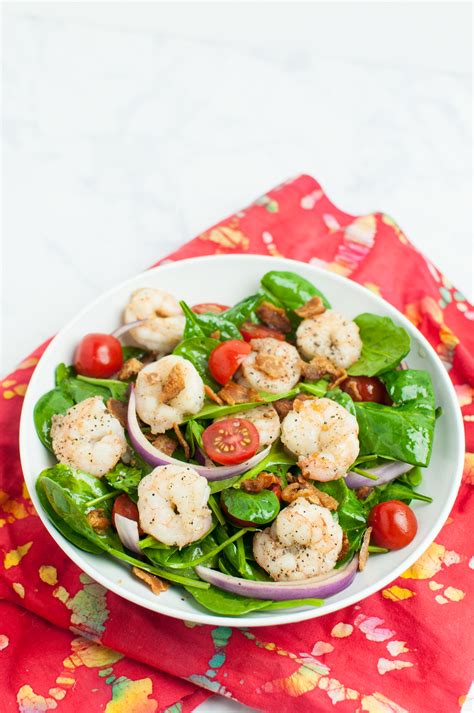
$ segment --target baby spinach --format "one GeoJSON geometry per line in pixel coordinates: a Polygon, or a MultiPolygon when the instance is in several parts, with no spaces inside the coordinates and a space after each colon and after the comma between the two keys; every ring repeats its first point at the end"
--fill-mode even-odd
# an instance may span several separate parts
{"type": "Polygon", "coordinates": [[[307,606],[317,607],[322,606],[325,600],[313,598],[309,599],[304,599],[288,600],[271,602],[267,608],[266,606],[266,611],[300,607],[309,607],[307,606]]]}
{"type": "Polygon", "coordinates": [[[356,416],[356,412],[355,405],[352,399],[349,395],[338,388],[336,388],[327,392],[326,397],[334,401],[342,406],[354,416],[356,416]]]}
{"type": "Polygon", "coordinates": [[[217,614],[232,616],[239,616],[253,611],[265,609],[272,603],[268,601],[241,596],[230,593],[211,585],[207,590],[198,590],[193,586],[186,586],[185,588],[201,606],[217,614]]]}
{"type": "Polygon", "coordinates": [[[203,447],[202,440],[202,435],[205,429],[203,425],[196,421],[192,419],[187,422],[186,426],[185,435],[186,440],[190,448],[190,453],[191,457],[194,456],[195,451],[197,447],[201,448],[203,447]]]}
{"type": "Polygon", "coordinates": [[[184,340],[177,345],[172,354],[181,356],[189,361],[194,365],[204,382],[210,386],[215,390],[219,390],[220,387],[210,374],[208,366],[209,358],[211,353],[220,343],[219,341],[210,337],[196,336],[184,340]]]}
{"type": "Polygon", "coordinates": [[[131,358],[135,358],[141,360],[148,352],[144,349],[140,347],[131,346],[127,345],[122,345],[122,353],[124,362],[131,358]]]}
{"type": "Polygon", "coordinates": [[[52,451],[52,443],[50,434],[51,428],[52,416],[58,414],[64,414],[70,407],[74,406],[74,400],[63,392],[60,388],[54,388],[39,398],[35,406],[33,417],[36,431],[39,438],[45,447],[52,451]]]}
{"type": "Polygon", "coordinates": [[[353,320],[358,325],[363,346],[360,358],[348,370],[349,375],[375,376],[395,368],[410,351],[410,337],[404,328],[396,325],[390,318],[364,312],[353,320]]]}
{"type": "Polygon", "coordinates": [[[329,385],[327,380],[323,379],[320,379],[316,381],[306,381],[299,384],[300,392],[307,393],[316,397],[321,397],[325,395],[328,390],[329,385]]]}
{"type": "Polygon", "coordinates": [[[241,489],[230,488],[221,492],[221,503],[223,503],[224,511],[233,517],[239,520],[259,525],[270,522],[278,515],[280,508],[279,499],[273,491],[265,489],[257,493],[248,493],[241,489]]]}
{"type": "Polygon", "coordinates": [[[428,373],[420,370],[400,370],[386,373],[381,377],[393,402],[392,407],[370,402],[354,403],[359,427],[360,455],[373,454],[398,460],[415,465],[425,466],[429,463],[433,441],[435,421],[435,403],[432,382],[428,373]]]}
{"type": "Polygon", "coordinates": [[[330,309],[331,305],[323,294],[310,282],[296,273],[289,271],[269,271],[261,279],[261,283],[264,289],[269,293],[275,296],[280,303],[288,310],[293,311],[307,303],[313,296],[319,296],[326,308],[330,309]]]}
{"type": "Polygon", "coordinates": [[[212,567],[217,563],[217,554],[223,550],[228,545],[239,539],[249,530],[245,528],[236,532],[227,538],[224,542],[218,543],[211,532],[205,538],[200,540],[172,553],[171,555],[163,554],[165,551],[152,548],[144,550],[148,558],[153,562],[159,564],[163,564],[167,569],[174,570],[185,570],[201,564],[212,567]]]}
{"type": "Polygon", "coordinates": [[[219,340],[243,339],[237,327],[219,314],[208,313],[202,314],[195,314],[185,302],[180,302],[180,305],[186,318],[184,333],[184,340],[196,337],[210,337],[214,332],[219,332],[219,340]]]}
{"type": "MultiPolygon", "coordinates": [[[[87,513],[93,509],[89,504],[91,500],[108,494],[109,490],[102,480],[77,469],[71,468],[61,463],[45,470],[39,476],[38,487],[41,487],[52,508],[68,527],[94,544],[100,547],[111,547],[117,550],[123,549],[119,539],[110,526],[100,531],[95,530],[87,519],[87,513]]],[[[104,501],[101,508],[109,518],[112,510],[110,501],[104,501]]]]}
{"type": "Polygon", "coordinates": [[[264,295],[260,293],[257,293],[242,300],[232,307],[218,315],[222,318],[238,327],[239,327],[246,321],[255,319],[255,310],[264,299],[264,295]]]}
{"type": "Polygon", "coordinates": [[[102,548],[87,539],[69,527],[61,517],[59,517],[51,505],[41,484],[41,479],[36,480],[36,491],[41,505],[45,511],[49,519],[58,531],[70,542],[80,549],[93,554],[101,554],[102,548]]]}
{"type": "Polygon", "coordinates": [[[138,497],[137,491],[140,481],[144,476],[143,472],[140,468],[128,466],[120,462],[110,471],[104,475],[104,478],[111,487],[125,492],[135,502],[137,501],[138,497]]]}
{"type": "Polygon", "coordinates": [[[197,413],[192,416],[184,417],[183,422],[193,419],[197,420],[204,419],[216,419],[234,413],[247,410],[266,403],[270,403],[285,398],[292,398],[300,392],[299,386],[290,391],[282,394],[274,394],[267,392],[259,392],[259,401],[240,403],[233,405],[227,405],[221,406],[213,402],[207,404],[197,413]]]}
{"type": "Polygon", "coordinates": [[[295,457],[284,450],[283,446],[276,442],[272,446],[267,456],[251,469],[240,475],[233,487],[235,488],[240,487],[240,482],[256,477],[259,473],[269,469],[270,467],[282,464],[290,466],[296,463],[295,457]]]}
{"type": "MultiPolygon", "coordinates": [[[[108,379],[102,379],[78,375],[77,380],[95,387],[102,387],[109,390],[111,398],[123,401],[128,401],[128,395],[129,383],[123,381],[108,379]]],[[[101,394],[93,394],[97,396],[101,394]]]]}
{"type": "Polygon", "coordinates": [[[343,478],[317,484],[319,489],[330,495],[337,500],[339,504],[336,513],[336,517],[341,527],[348,538],[350,547],[343,559],[338,563],[338,567],[347,562],[360,547],[363,536],[367,526],[367,515],[366,508],[363,501],[358,499],[354,491],[348,488],[343,478]]]}

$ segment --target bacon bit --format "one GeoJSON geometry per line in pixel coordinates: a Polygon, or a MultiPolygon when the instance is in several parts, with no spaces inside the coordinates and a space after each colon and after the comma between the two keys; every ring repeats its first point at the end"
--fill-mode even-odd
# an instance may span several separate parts
{"type": "Polygon", "coordinates": [[[338,556],[337,561],[341,561],[346,555],[348,552],[350,548],[350,543],[348,538],[345,532],[343,532],[342,545],[341,549],[338,556]]]}
{"type": "Polygon", "coordinates": [[[362,396],[359,390],[357,380],[349,378],[347,378],[344,383],[344,391],[355,401],[359,402],[363,400],[362,396]]]}
{"type": "Polygon", "coordinates": [[[274,474],[266,472],[260,472],[256,478],[243,481],[240,488],[249,493],[256,493],[260,492],[264,489],[270,489],[272,485],[281,485],[280,479],[274,474]]]}
{"type": "Polygon", "coordinates": [[[213,390],[209,385],[205,384],[204,387],[205,394],[206,394],[208,398],[214,402],[219,405],[223,405],[224,402],[222,400],[213,390]]]}
{"type": "Polygon", "coordinates": [[[339,506],[339,502],[334,498],[328,494],[322,491],[318,487],[312,486],[319,499],[322,506],[327,508],[327,509],[336,511],[339,506]]]}
{"type": "Polygon", "coordinates": [[[369,552],[368,547],[369,549],[370,540],[372,529],[372,527],[368,527],[364,534],[363,540],[359,554],[359,558],[358,567],[359,571],[363,571],[366,565],[369,556],[369,552]]]}
{"type": "Polygon", "coordinates": [[[153,446],[169,456],[172,456],[177,446],[177,444],[175,440],[165,434],[159,434],[152,442],[153,446]]]}
{"type": "Polygon", "coordinates": [[[218,395],[224,403],[232,406],[239,403],[245,403],[255,401],[260,401],[260,398],[257,392],[243,385],[230,381],[218,392],[218,395]]]}
{"type": "Polygon", "coordinates": [[[285,376],[286,372],[286,367],[284,359],[270,354],[257,353],[255,360],[255,367],[260,371],[272,378],[280,378],[285,376]]]}
{"type": "Polygon", "coordinates": [[[188,461],[190,457],[190,448],[187,442],[182,434],[178,424],[174,423],[173,425],[173,429],[179,443],[182,447],[184,451],[185,457],[188,461]]]}
{"type": "Polygon", "coordinates": [[[127,404],[122,401],[116,400],[118,399],[109,398],[106,404],[107,409],[111,415],[115,417],[124,428],[127,426],[127,404]]]}
{"type": "Polygon", "coordinates": [[[105,511],[102,509],[95,509],[86,514],[86,518],[88,522],[94,530],[100,532],[105,530],[109,527],[111,523],[109,519],[105,514],[105,511]]]}
{"type": "Polygon", "coordinates": [[[295,408],[295,402],[298,401],[302,402],[308,400],[312,400],[315,398],[307,394],[300,394],[293,398],[280,399],[272,403],[281,421],[283,420],[290,411],[294,409],[296,410],[300,407],[297,404],[295,408]]]}
{"type": "Polygon", "coordinates": [[[355,490],[355,492],[358,499],[363,500],[367,498],[370,493],[372,489],[373,488],[371,488],[367,486],[363,486],[359,488],[355,490]]]}
{"type": "Polygon", "coordinates": [[[338,367],[325,357],[321,356],[315,356],[309,363],[303,362],[302,365],[302,369],[305,379],[314,380],[320,379],[326,376],[329,376],[331,380],[330,390],[334,388],[347,378],[347,374],[346,370],[338,367]]]}
{"type": "Polygon", "coordinates": [[[298,482],[293,482],[285,487],[282,491],[282,495],[281,496],[283,501],[290,503],[300,497],[303,497],[311,503],[318,505],[322,505],[315,489],[308,482],[304,485],[298,482]]]}
{"type": "Polygon", "coordinates": [[[301,307],[294,310],[297,315],[303,319],[310,319],[321,314],[327,310],[322,300],[319,296],[314,296],[301,307]]]}
{"type": "Polygon", "coordinates": [[[169,372],[162,387],[161,394],[161,399],[162,403],[169,403],[174,398],[179,395],[185,386],[184,374],[180,364],[175,364],[169,372]]]}
{"type": "Polygon", "coordinates": [[[256,310],[256,313],[262,323],[271,328],[284,333],[290,332],[292,328],[289,320],[284,309],[278,307],[267,301],[263,301],[256,310]]]}
{"type": "Polygon", "coordinates": [[[132,568],[132,572],[135,576],[143,581],[148,584],[154,594],[158,595],[168,589],[170,585],[165,581],[156,576],[141,569],[137,567],[133,566],[132,568]]]}
{"type": "Polygon", "coordinates": [[[141,370],[144,366],[143,362],[134,357],[132,357],[124,362],[124,363],[117,375],[117,379],[123,381],[127,381],[131,379],[137,375],[141,370]]]}
{"type": "Polygon", "coordinates": [[[214,339],[219,340],[221,335],[220,330],[216,330],[210,334],[210,337],[214,339]]]}

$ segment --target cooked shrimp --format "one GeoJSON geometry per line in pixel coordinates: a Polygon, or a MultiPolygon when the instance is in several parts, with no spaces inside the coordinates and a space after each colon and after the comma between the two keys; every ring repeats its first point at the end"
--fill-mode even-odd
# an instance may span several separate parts
{"type": "Polygon", "coordinates": [[[343,532],[339,524],[335,521],[327,508],[309,502],[301,496],[281,511],[270,527],[253,535],[253,553],[258,564],[276,581],[301,580],[324,574],[332,570],[335,565],[342,546],[343,532]]]}
{"type": "MultiPolygon", "coordinates": [[[[259,434],[260,446],[263,447],[271,444],[279,437],[281,428],[279,418],[277,412],[271,404],[267,404],[244,411],[232,414],[232,418],[241,419],[246,419],[254,424],[259,434]]],[[[225,416],[216,421],[226,419],[229,417],[225,416]]]]}
{"type": "Polygon", "coordinates": [[[346,369],[359,359],[362,349],[362,345],[357,324],[332,310],[327,310],[321,314],[310,319],[305,319],[299,326],[296,333],[298,347],[305,358],[310,359],[316,356],[323,356],[329,359],[334,365],[346,369]]]}
{"type": "Polygon", "coordinates": [[[210,493],[210,488],[205,478],[201,476],[192,467],[176,465],[159,466],[141,480],[138,487],[138,506],[140,525],[144,531],[166,545],[183,547],[201,538],[210,529],[212,522],[212,514],[207,504],[210,493]]]}
{"type": "Polygon", "coordinates": [[[53,415],[52,420],[51,434],[53,450],[59,462],[80,469],[93,476],[100,477],[111,470],[125,453],[127,449],[127,444],[123,428],[117,419],[108,412],[101,398],[96,396],[84,400],[72,407],[63,415],[53,415]]]}
{"type": "Polygon", "coordinates": [[[179,424],[184,416],[197,413],[202,407],[204,403],[204,386],[203,381],[193,364],[181,356],[169,355],[144,367],[138,374],[136,382],[136,404],[137,412],[142,421],[151,426],[152,433],[163,433],[175,423],[179,424]]]}
{"type": "Polygon", "coordinates": [[[163,354],[170,353],[182,338],[185,324],[185,320],[178,302],[170,293],[158,288],[142,288],[133,292],[124,312],[124,323],[129,323],[138,320],[147,320],[142,325],[130,330],[130,334],[137,344],[149,350],[163,354]]]}
{"type": "Polygon", "coordinates": [[[239,379],[243,379],[246,384],[255,389],[275,393],[283,393],[293,388],[299,380],[301,375],[300,358],[296,348],[288,343],[272,338],[264,338],[262,339],[255,339],[250,342],[252,349],[251,353],[246,357],[241,366],[241,375],[239,379]]]}
{"type": "Polygon", "coordinates": [[[289,412],[282,422],[281,440],[288,449],[299,458],[298,462],[305,476],[318,481],[325,481],[337,479],[345,475],[359,453],[358,426],[356,418],[340,405],[328,398],[321,398],[297,402],[297,408],[289,412]]]}

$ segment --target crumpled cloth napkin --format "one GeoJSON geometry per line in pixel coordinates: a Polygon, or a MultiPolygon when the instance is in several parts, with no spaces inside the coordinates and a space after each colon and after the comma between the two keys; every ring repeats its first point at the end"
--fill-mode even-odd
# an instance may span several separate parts
{"type": "Polygon", "coordinates": [[[463,412],[468,443],[463,484],[445,527],[418,562],[388,587],[352,607],[300,624],[250,630],[189,624],[149,612],[123,600],[90,579],[66,557],[44,529],[24,488],[18,452],[18,427],[22,401],[29,379],[46,345],[41,346],[1,383],[0,398],[0,590],[2,614],[0,621],[0,709],[30,713],[104,710],[108,713],[150,713],[163,710],[185,713],[194,709],[211,691],[266,711],[329,711],[382,713],[459,711],[469,688],[473,647],[471,589],[473,501],[470,493],[474,478],[474,350],[473,309],[458,290],[416,250],[390,216],[380,213],[356,217],[336,209],[313,177],[301,176],[275,188],[244,209],[205,232],[168,257],[167,261],[214,253],[257,253],[289,257],[323,266],[356,281],[387,299],[409,318],[432,343],[453,380],[463,412]]]}

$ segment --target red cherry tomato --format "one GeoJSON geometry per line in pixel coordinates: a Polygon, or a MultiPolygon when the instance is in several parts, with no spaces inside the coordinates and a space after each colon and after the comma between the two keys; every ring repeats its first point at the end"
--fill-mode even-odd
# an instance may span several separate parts
{"type": "Polygon", "coordinates": [[[270,337],[281,341],[285,341],[285,335],[278,331],[262,325],[249,322],[245,322],[240,328],[240,332],[247,343],[253,339],[266,338],[270,337]]]}
{"type": "Polygon", "coordinates": [[[377,377],[355,376],[349,376],[339,387],[351,396],[354,401],[374,402],[382,404],[390,404],[390,399],[383,383],[377,377]]]}
{"type": "Polygon", "coordinates": [[[195,305],[191,308],[194,313],[199,314],[203,314],[207,313],[218,314],[230,308],[228,306],[217,303],[200,303],[195,305]]]}
{"type": "Polygon", "coordinates": [[[212,424],[202,433],[202,440],[205,451],[210,458],[221,465],[229,465],[241,463],[251,457],[257,452],[259,445],[259,434],[252,422],[240,418],[227,418],[212,424]]]}
{"type": "Polygon", "coordinates": [[[115,499],[113,507],[112,516],[112,520],[115,526],[115,515],[119,514],[120,515],[131,520],[133,520],[138,523],[139,521],[139,516],[138,509],[136,505],[130,498],[126,493],[120,495],[115,499]]]}
{"type": "Polygon", "coordinates": [[[218,345],[211,353],[209,359],[209,370],[213,378],[220,384],[225,385],[232,377],[237,370],[244,359],[250,353],[251,349],[250,345],[243,341],[239,340],[228,340],[218,345]]]}
{"type": "Polygon", "coordinates": [[[413,511],[409,506],[402,502],[397,500],[393,500],[378,504],[371,511],[368,520],[369,525],[373,528],[371,535],[371,540],[375,545],[392,550],[403,548],[413,540],[417,532],[417,520],[413,511]]]}
{"type": "Polygon", "coordinates": [[[91,377],[100,378],[106,378],[111,376],[121,368],[123,364],[123,357],[121,345],[118,339],[112,335],[97,333],[86,334],[76,349],[74,360],[74,365],[78,374],[91,377]]]}

